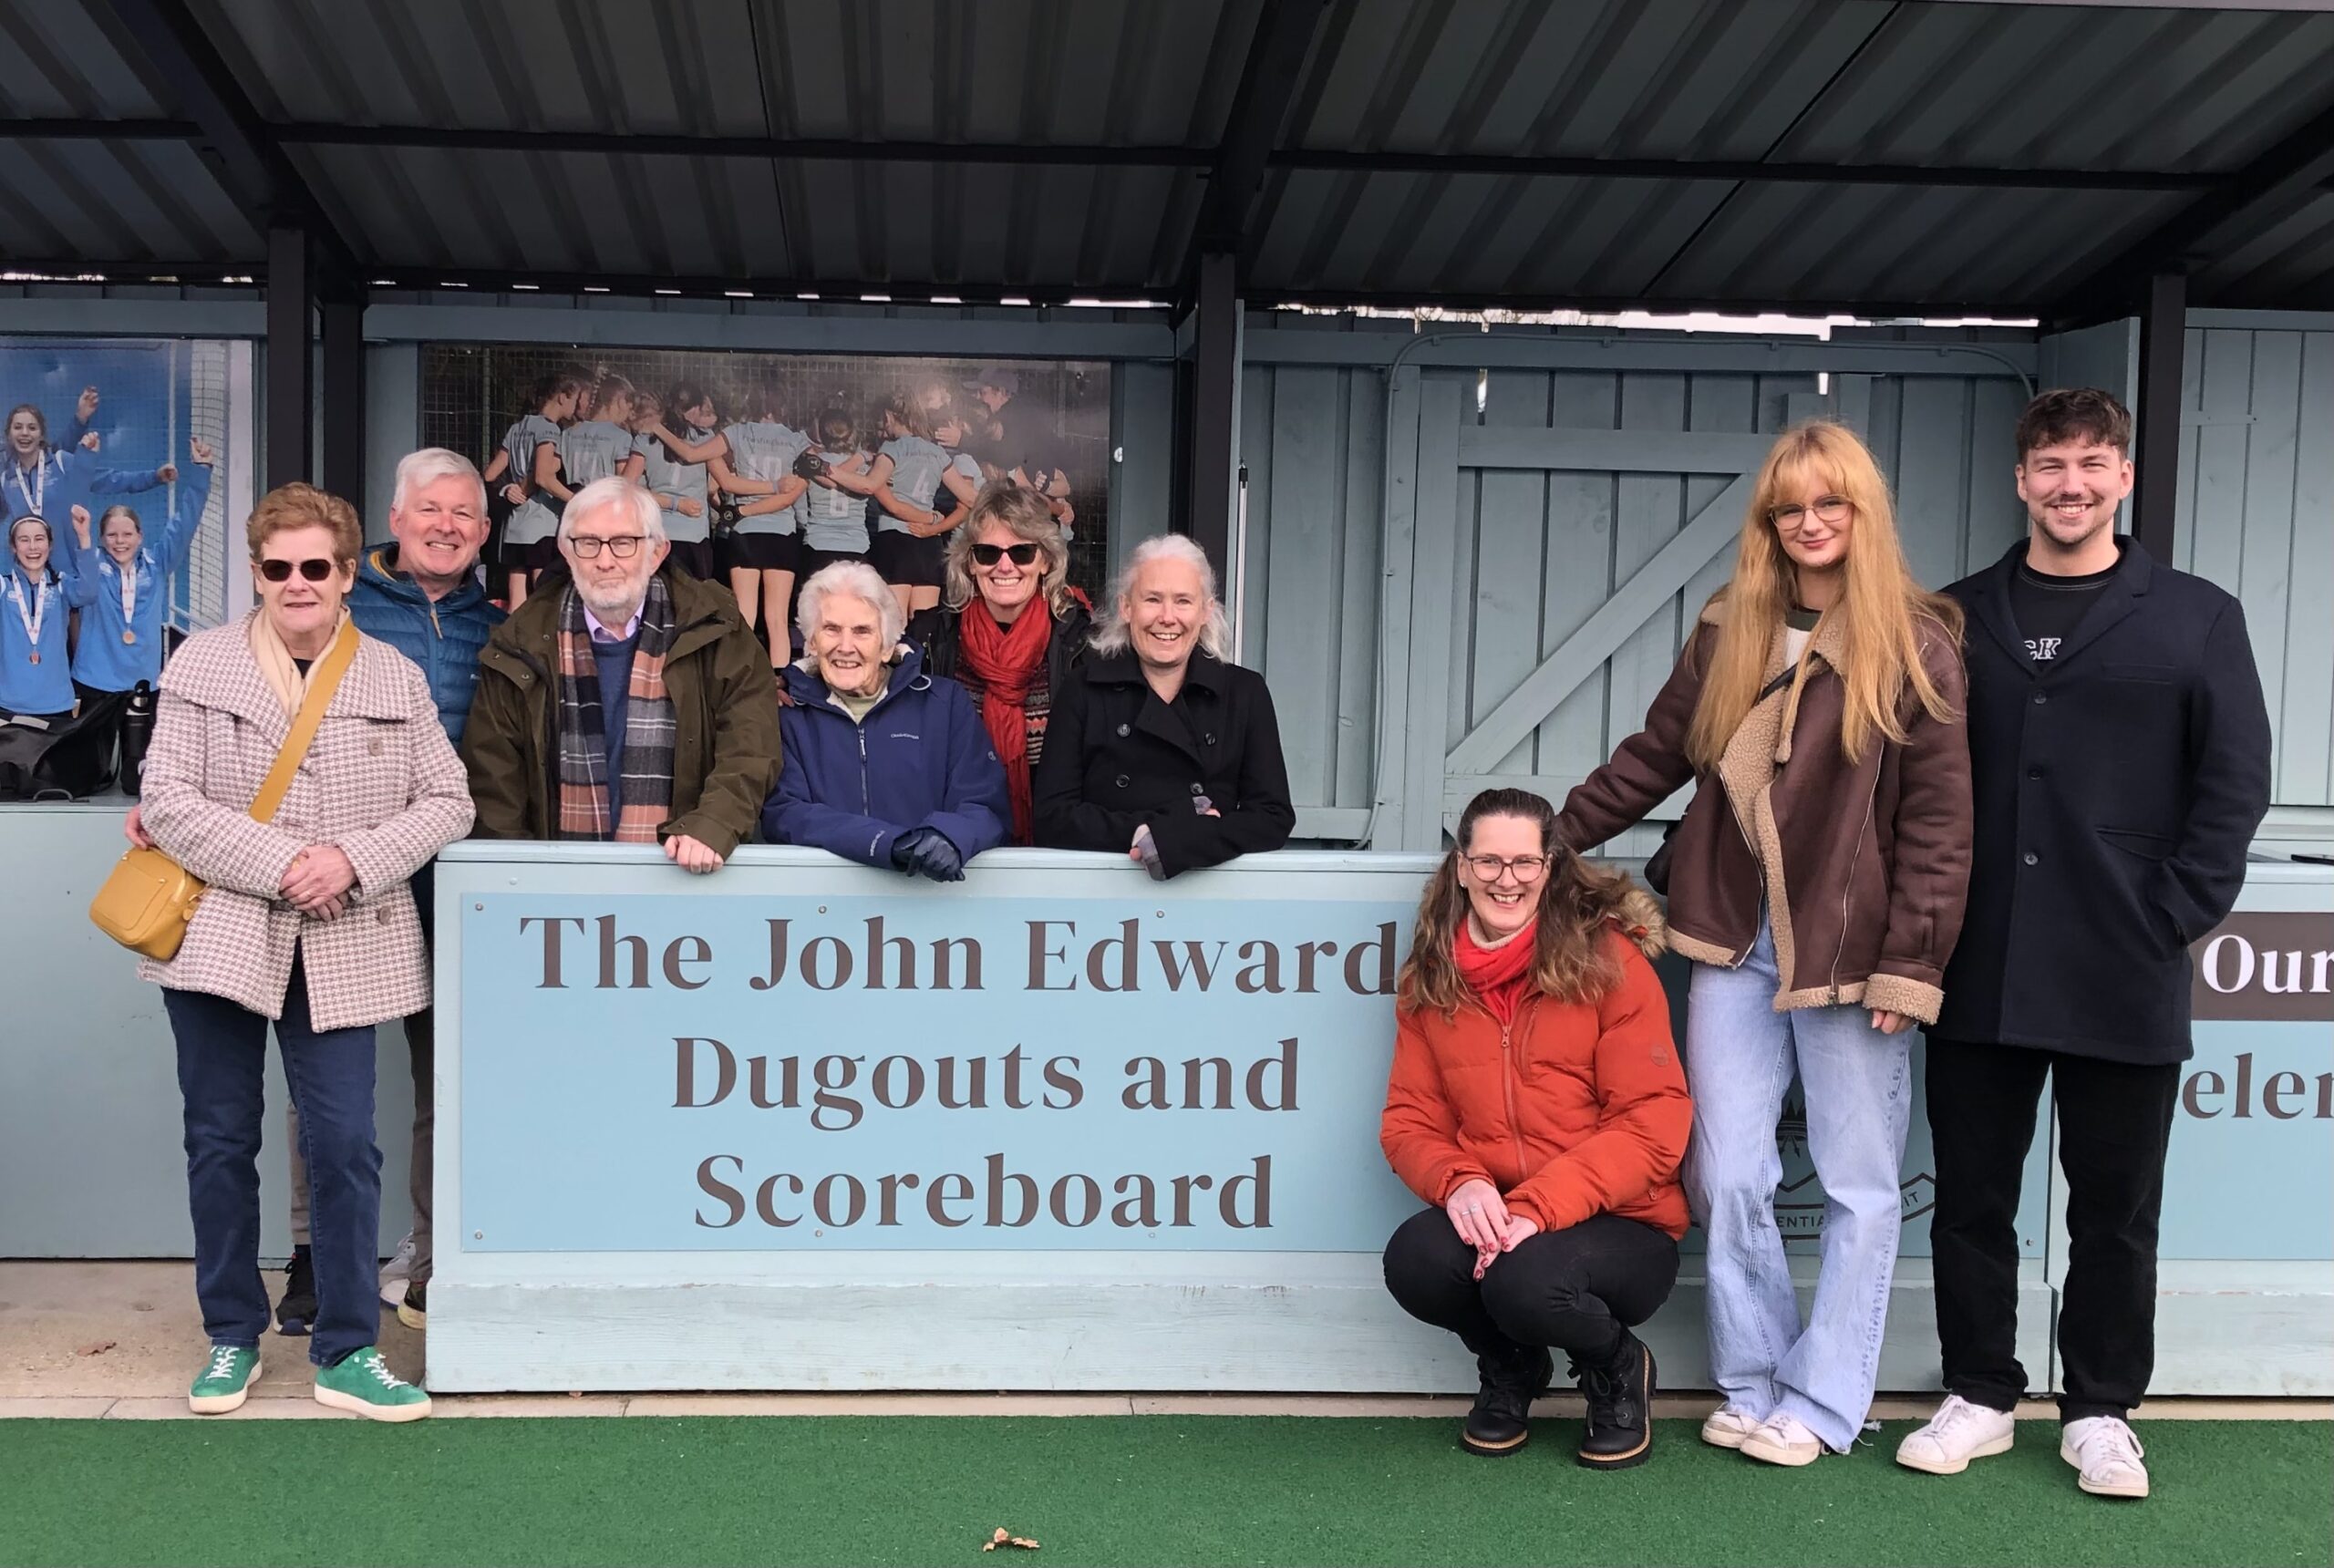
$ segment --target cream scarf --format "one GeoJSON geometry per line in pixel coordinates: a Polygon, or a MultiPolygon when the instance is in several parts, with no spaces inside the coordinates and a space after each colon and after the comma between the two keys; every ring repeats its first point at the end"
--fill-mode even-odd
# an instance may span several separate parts
{"type": "MultiPolygon", "coordinates": [[[[278,634],[273,628],[263,609],[253,610],[247,625],[247,641],[262,677],[279,698],[287,718],[297,717],[323,655],[311,661],[309,670],[304,674],[278,634]]],[[[348,615],[345,607],[325,644],[327,650],[336,640],[348,615]]]]}

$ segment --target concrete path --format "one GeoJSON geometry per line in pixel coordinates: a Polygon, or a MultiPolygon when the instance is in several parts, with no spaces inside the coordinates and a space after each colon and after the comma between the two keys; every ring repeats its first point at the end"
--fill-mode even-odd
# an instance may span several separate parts
{"type": "MultiPolygon", "coordinates": [[[[190,1264],[180,1262],[0,1262],[0,1418],[191,1418],[185,1390],[207,1348],[194,1299],[190,1264]]],[[[1172,1414],[1459,1418],[1468,1407],[1467,1398],[1265,1395],[873,1393],[872,1394],[770,1393],[511,1395],[441,1395],[434,1400],[438,1417],[781,1415],[1069,1416],[1172,1414]]],[[[263,1377],[238,1418],[359,1418],[315,1404],[306,1341],[271,1335],[262,1347],[263,1377]]],[[[2334,1401],[2181,1399],[2151,1402],[2136,1418],[2334,1418],[2334,1401]]],[[[383,1308],[381,1348],[398,1374],[426,1385],[425,1341],[383,1308]]],[[[1884,1398],[1872,1412],[1879,1420],[1923,1417],[1934,1408],[1934,1397],[1884,1398]]],[[[1690,1393],[1659,1398],[1658,1415],[1698,1418],[1709,1411],[1710,1396],[1690,1393]]],[[[1539,1411],[1554,1418],[1578,1417],[1578,1396],[1559,1395],[1542,1401],[1539,1411]]],[[[2056,1418],[2049,1403],[2029,1401],[2020,1418],[2056,1418]]],[[[270,1295],[281,1291],[281,1274],[270,1274],[270,1295]]]]}

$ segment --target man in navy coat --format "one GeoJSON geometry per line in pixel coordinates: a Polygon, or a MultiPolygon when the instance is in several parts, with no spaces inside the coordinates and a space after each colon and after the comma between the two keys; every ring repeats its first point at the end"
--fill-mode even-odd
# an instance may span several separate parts
{"type": "Polygon", "coordinates": [[[2226,918],[2243,885],[2248,844],[2268,805],[2271,731],[2240,603],[2218,586],[2155,561],[2112,525],[2133,480],[2131,416],[2105,391],[2045,392],[2019,420],[2017,486],[2029,515],[2029,536],[1998,562],[1947,590],[1965,607],[1975,834],[1967,911],[1927,1050],[1926,1081],[1937,1181],[1931,1248],[1947,1399],[1935,1418],[1899,1446],[1899,1463],[1945,1475],[2012,1446],[2011,1411],[2029,1385],[2015,1353],[2019,1185],[2046,1076],[2056,1109],[2071,1246],[2057,1336],[2063,1375],[2061,1453],[2091,1494],[2144,1498],[2150,1486],[2142,1447],[2125,1421],[2153,1375],[2158,1213],[2180,1066],[2191,1054],[2189,947],[2226,918]]]}

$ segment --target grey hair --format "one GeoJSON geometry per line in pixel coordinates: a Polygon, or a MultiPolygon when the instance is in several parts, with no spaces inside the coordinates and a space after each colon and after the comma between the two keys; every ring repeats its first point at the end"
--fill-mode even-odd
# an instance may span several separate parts
{"type": "Polygon", "coordinates": [[[1218,660],[1229,662],[1232,640],[1230,623],[1218,595],[1217,577],[1204,550],[1185,534],[1171,533],[1148,538],[1137,545],[1127,564],[1111,584],[1108,599],[1089,644],[1095,651],[1106,654],[1124,653],[1131,645],[1131,632],[1123,605],[1143,567],[1162,559],[1178,560],[1194,568],[1200,577],[1207,603],[1198,634],[1198,648],[1218,660]]]}
{"type": "Polygon", "coordinates": [[[573,522],[584,514],[610,506],[625,506],[649,541],[665,542],[667,538],[660,506],[652,492],[628,480],[614,475],[591,481],[575,493],[564,509],[557,528],[557,539],[563,543],[572,537],[573,522]]]}
{"type": "Polygon", "coordinates": [[[831,562],[812,575],[797,593],[797,622],[807,645],[827,598],[836,595],[861,598],[877,612],[882,636],[886,648],[897,645],[904,633],[906,617],[896,594],[877,572],[862,561],[849,560],[831,562]]]}
{"type": "Polygon", "coordinates": [[[477,489],[481,513],[486,508],[486,486],[478,467],[466,456],[444,448],[420,449],[406,455],[397,464],[391,510],[403,510],[412,492],[449,476],[465,479],[477,489]]]}
{"type": "Polygon", "coordinates": [[[1038,593],[1055,615],[1066,614],[1073,600],[1067,583],[1069,560],[1060,528],[1052,517],[1042,496],[1008,480],[986,482],[976,495],[966,520],[950,533],[945,550],[943,603],[951,610],[961,609],[977,595],[970,555],[976,536],[985,523],[997,522],[1022,542],[1038,544],[1042,561],[1038,593]]]}

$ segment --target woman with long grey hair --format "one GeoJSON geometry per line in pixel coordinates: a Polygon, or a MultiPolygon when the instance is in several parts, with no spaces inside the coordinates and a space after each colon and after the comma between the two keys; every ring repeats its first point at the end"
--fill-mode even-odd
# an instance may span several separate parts
{"type": "Polygon", "coordinates": [[[1036,836],[1040,846],[1122,852],[1160,879],[1286,844],[1295,821],[1274,707],[1263,676],[1228,662],[1230,631],[1210,562],[1188,537],[1171,533],[1139,544],[1117,583],[1085,663],[1075,670],[1056,700],[1034,782],[1036,836]]]}

